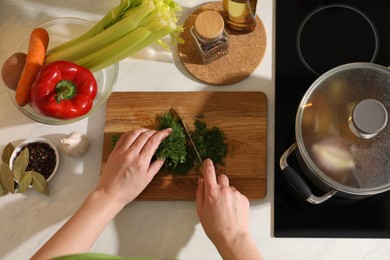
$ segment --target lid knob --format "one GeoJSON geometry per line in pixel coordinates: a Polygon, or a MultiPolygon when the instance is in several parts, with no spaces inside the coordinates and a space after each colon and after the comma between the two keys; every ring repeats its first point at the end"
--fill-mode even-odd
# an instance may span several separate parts
{"type": "Polygon", "coordinates": [[[349,121],[349,125],[352,132],[359,137],[366,139],[372,138],[380,132],[386,127],[388,120],[388,113],[384,105],[378,101],[374,99],[365,99],[358,103],[353,109],[351,117],[349,121]]]}

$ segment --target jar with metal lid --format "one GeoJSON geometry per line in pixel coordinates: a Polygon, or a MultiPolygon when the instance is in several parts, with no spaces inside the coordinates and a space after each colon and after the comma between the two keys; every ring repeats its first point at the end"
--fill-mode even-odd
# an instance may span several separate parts
{"type": "Polygon", "coordinates": [[[228,53],[228,36],[224,28],[224,20],[220,14],[216,11],[212,10],[208,10],[202,12],[196,17],[194,25],[191,29],[191,33],[198,52],[202,60],[203,64],[207,64],[219,58],[228,53]]]}

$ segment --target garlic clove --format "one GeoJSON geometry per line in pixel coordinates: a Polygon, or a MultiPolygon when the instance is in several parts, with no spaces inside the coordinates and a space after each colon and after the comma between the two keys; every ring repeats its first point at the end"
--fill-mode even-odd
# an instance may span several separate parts
{"type": "Polygon", "coordinates": [[[89,142],[88,138],[81,133],[79,132],[73,132],[70,134],[65,138],[61,140],[61,147],[64,152],[70,156],[75,157],[81,156],[82,155],[86,153],[89,147],[89,142]]]}

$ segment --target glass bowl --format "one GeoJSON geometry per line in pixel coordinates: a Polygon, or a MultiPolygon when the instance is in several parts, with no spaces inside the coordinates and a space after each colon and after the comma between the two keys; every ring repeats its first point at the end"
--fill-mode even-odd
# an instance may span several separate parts
{"type": "MultiPolygon", "coordinates": [[[[98,86],[98,92],[91,110],[87,114],[71,119],[60,119],[43,115],[34,109],[30,104],[20,107],[15,100],[15,91],[8,88],[9,95],[12,101],[19,110],[27,116],[35,121],[46,124],[53,125],[59,125],[71,123],[78,121],[92,114],[98,110],[103,106],[113,90],[118,76],[119,64],[117,63],[94,73],[98,86]]],[[[47,30],[50,38],[49,43],[48,50],[83,33],[93,26],[92,22],[83,19],[75,18],[58,18],[46,22],[37,26],[47,30]]],[[[27,52],[29,39],[31,30],[28,34],[26,34],[16,46],[13,53],[20,52],[27,52]]]]}

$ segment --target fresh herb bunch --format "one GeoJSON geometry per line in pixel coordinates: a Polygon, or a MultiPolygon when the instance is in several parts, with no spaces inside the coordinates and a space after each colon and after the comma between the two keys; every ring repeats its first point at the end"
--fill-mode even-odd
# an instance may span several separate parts
{"type": "MultiPolygon", "coordinates": [[[[193,140],[198,150],[200,156],[202,160],[208,158],[212,160],[214,164],[224,165],[224,159],[227,155],[228,147],[227,143],[225,141],[225,136],[223,132],[217,127],[207,128],[207,124],[203,121],[196,119],[194,123],[195,130],[191,133],[191,137],[193,140]]],[[[192,152],[195,153],[195,151],[192,152]]]]}
{"type": "MultiPolygon", "coordinates": [[[[172,133],[161,143],[156,152],[154,157],[156,158],[165,160],[164,165],[165,172],[184,174],[188,173],[194,166],[199,167],[200,165],[195,151],[191,142],[187,138],[184,128],[179,117],[175,116],[169,111],[164,114],[156,116],[159,124],[156,129],[160,130],[168,128],[172,128],[172,133]]],[[[208,158],[212,160],[215,165],[223,165],[228,152],[228,145],[226,142],[224,133],[217,127],[208,128],[206,123],[201,120],[202,116],[198,116],[194,123],[194,131],[190,132],[190,134],[198,150],[200,156],[202,160],[208,158]]],[[[111,139],[111,145],[114,147],[121,134],[114,134],[111,139]]]]}
{"type": "Polygon", "coordinates": [[[171,112],[166,112],[165,114],[157,116],[160,124],[156,130],[160,130],[168,128],[172,128],[172,133],[161,143],[157,150],[155,154],[156,158],[165,160],[164,166],[166,171],[173,171],[178,165],[182,165],[186,160],[187,151],[186,150],[186,138],[183,127],[180,122],[180,119],[173,116],[171,112]]]}

